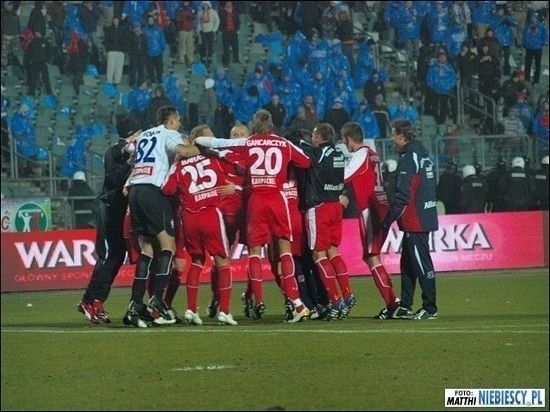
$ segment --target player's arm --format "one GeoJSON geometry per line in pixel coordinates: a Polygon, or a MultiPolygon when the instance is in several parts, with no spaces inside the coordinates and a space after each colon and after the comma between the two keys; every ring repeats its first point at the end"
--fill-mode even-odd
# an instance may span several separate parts
{"type": "Polygon", "coordinates": [[[225,148],[237,146],[245,146],[246,144],[247,138],[231,139],[224,139],[204,136],[200,136],[195,139],[194,144],[203,146],[209,148],[225,148]]]}
{"type": "Polygon", "coordinates": [[[394,198],[386,217],[382,224],[383,228],[388,229],[394,221],[398,219],[404,212],[409,202],[411,193],[411,185],[413,178],[416,173],[416,165],[411,156],[404,155],[401,159],[398,165],[396,182],[396,186],[394,198]]]}
{"type": "Polygon", "coordinates": [[[300,168],[305,169],[312,167],[312,161],[308,155],[299,147],[290,142],[289,141],[289,145],[291,156],[291,160],[294,165],[300,168]]]}
{"type": "Polygon", "coordinates": [[[175,148],[175,153],[181,158],[189,158],[201,154],[199,148],[193,145],[189,145],[178,144],[175,148]]]}
{"type": "Polygon", "coordinates": [[[362,173],[363,168],[362,167],[366,162],[367,150],[359,150],[352,156],[349,162],[345,167],[344,179],[344,183],[348,183],[352,181],[354,177],[362,173]]]}

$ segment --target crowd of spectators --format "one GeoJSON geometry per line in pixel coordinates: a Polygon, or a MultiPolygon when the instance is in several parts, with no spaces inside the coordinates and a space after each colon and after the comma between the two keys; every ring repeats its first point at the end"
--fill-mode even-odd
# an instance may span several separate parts
{"type": "MultiPolygon", "coordinates": [[[[26,26],[21,28],[20,1],[5,1],[2,5],[2,69],[9,65],[22,65],[27,77],[27,95],[34,97],[39,93],[56,98],[48,73],[48,63],[57,65],[61,73],[71,76],[76,98],[81,91],[84,75],[92,66],[101,76],[100,81],[115,87],[122,84],[126,72],[131,89],[126,109],[141,121],[144,128],[153,127],[155,109],[168,102],[178,105],[188,130],[202,122],[207,122],[218,136],[227,138],[232,124],[250,122],[254,113],[261,108],[269,109],[279,133],[287,127],[298,127],[310,130],[319,122],[330,122],[338,132],[340,125],[351,119],[362,125],[366,139],[388,138],[390,121],[403,116],[416,123],[420,113],[433,115],[437,124],[457,123],[456,91],[458,81],[496,100],[502,107],[498,117],[481,133],[499,132],[517,139],[525,134],[535,137],[542,157],[548,153],[548,92],[534,96],[534,87],[540,82],[542,49],[548,45],[547,8],[536,2],[467,1],[315,2],[147,1],[85,1],[77,3],[62,1],[36,1],[26,26]],[[387,102],[386,83],[390,74],[384,67],[377,67],[375,56],[376,41],[365,33],[354,29],[353,15],[359,11],[369,18],[378,37],[405,52],[415,74],[415,86],[425,98],[416,106],[407,101],[387,102]],[[253,39],[281,52],[281,58],[259,60],[241,85],[228,75],[228,64],[243,63],[245,53],[239,49],[238,32],[242,29],[240,14],[249,14],[254,21],[265,23],[268,31],[263,37],[253,39]],[[175,78],[167,74],[165,59],[166,53],[190,71],[202,65],[206,78],[199,104],[186,106],[184,91],[175,78]],[[523,50],[524,61],[510,65],[512,46],[523,50]],[[217,41],[222,41],[222,55],[214,56],[217,41]],[[526,7],[520,11],[516,2],[526,7]],[[275,23],[282,32],[275,32],[275,23]]],[[[2,122],[10,129],[20,155],[19,118],[26,110],[23,101],[18,108],[5,99],[2,91],[2,122]]],[[[509,140],[499,146],[499,155],[511,157],[525,154],[525,142],[513,143],[509,140]]],[[[475,102],[482,110],[487,103],[479,99],[475,102]]],[[[7,147],[3,126],[2,145],[7,147]]],[[[481,111],[471,111],[472,118],[481,111]]]]}

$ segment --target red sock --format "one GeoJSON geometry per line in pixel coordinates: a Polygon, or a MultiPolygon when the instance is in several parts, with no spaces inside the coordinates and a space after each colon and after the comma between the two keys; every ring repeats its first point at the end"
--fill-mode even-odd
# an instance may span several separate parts
{"type": "Polygon", "coordinates": [[[247,299],[251,299],[253,295],[252,294],[252,290],[250,272],[249,267],[247,267],[247,278],[245,292],[244,292],[246,300],[247,299]]]}
{"type": "Polygon", "coordinates": [[[263,302],[263,287],[262,264],[261,257],[257,255],[251,255],[248,262],[249,264],[250,282],[253,295],[255,299],[255,303],[263,302]]]}
{"type": "Polygon", "coordinates": [[[198,289],[199,287],[199,278],[201,273],[204,267],[198,264],[192,263],[189,270],[187,277],[186,289],[187,293],[187,308],[197,314],[198,289]]]}
{"type": "Polygon", "coordinates": [[[352,294],[350,284],[348,271],[347,266],[339,254],[330,259],[330,262],[334,268],[336,274],[336,278],[343,296],[344,298],[348,298],[352,294]]]}
{"type": "Polygon", "coordinates": [[[381,295],[385,302],[387,308],[392,309],[397,306],[396,300],[397,298],[393,289],[391,278],[383,265],[378,265],[370,269],[373,277],[374,282],[378,289],[381,295]]]}
{"type": "Polygon", "coordinates": [[[275,274],[274,272],[274,278],[279,289],[283,295],[285,294],[283,278],[282,274],[275,274]]]}
{"type": "Polygon", "coordinates": [[[290,253],[286,253],[281,256],[281,268],[283,280],[284,292],[285,296],[293,301],[300,298],[296,279],[294,275],[295,271],[294,261],[292,256],[290,253]]]}
{"type": "Polygon", "coordinates": [[[332,265],[327,258],[321,258],[315,262],[319,275],[324,286],[330,299],[331,299],[331,303],[336,304],[340,300],[340,296],[338,292],[338,289],[335,277],[335,273],[334,269],[332,265]]]}
{"type": "Polygon", "coordinates": [[[212,300],[219,301],[218,278],[218,270],[219,269],[214,266],[212,266],[211,273],[211,282],[212,300]]]}
{"type": "Polygon", "coordinates": [[[220,311],[229,314],[230,312],[230,302],[232,286],[232,278],[230,268],[230,266],[223,266],[217,269],[218,277],[218,286],[217,286],[219,293],[219,305],[220,311]]]}
{"type": "Polygon", "coordinates": [[[171,273],[170,273],[167,285],[165,290],[164,297],[164,301],[168,307],[172,307],[173,300],[180,285],[180,279],[183,273],[182,271],[177,271],[176,269],[172,269],[171,273]]]}

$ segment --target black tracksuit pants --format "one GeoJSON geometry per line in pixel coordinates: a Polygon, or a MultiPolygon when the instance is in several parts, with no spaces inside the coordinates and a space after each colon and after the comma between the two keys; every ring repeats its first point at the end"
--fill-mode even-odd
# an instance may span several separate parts
{"type": "Polygon", "coordinates": [[[422,291],[422,308],[433,314],[437,312],[436,299],[436,290],[435,273],[429,247],[429,232],[404,232],[402,243],[402,247],[400,264],[401,276],[401,301],[400,306],[408,308],[412,308],[417,278],[422,291]]]}
{"type": "Polygon", "coordinates": [[[123,234],[123,224],[126,211],[126,206],[122,205],[118,206],[107,206],[104,202],[100,202],[98,217],[97,233],[96,240],[96,251],[98,258],[91,276],[91,278],[83,297],[84,302],[92,303],[96,299],[102,302],[106,300],[110,292],[112,284],[118,272],[124,261],[127,249],[123,234]]]}

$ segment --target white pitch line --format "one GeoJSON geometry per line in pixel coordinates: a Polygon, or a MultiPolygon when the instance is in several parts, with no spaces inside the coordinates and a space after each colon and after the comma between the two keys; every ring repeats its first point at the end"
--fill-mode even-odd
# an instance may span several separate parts
{"type": "Polygon", "coordinates": [[[232,365],[210,365],[202,366],[198,365],[200,366],[188,367],[182,367],[171,369],[174,371],[180,372],[179,371],[185,372],[190,371],[204,371],[228,369],[236,368],[236,366],[232,365]]]}
{"type": "MultiPolygon", "coordinates": [[[[464,330],[450,329],[407,329],[401,330],[379,329],[351,330],[301,329],[274,329],[266,330],[234,328],[230,329],[224,328],[215,329],[197,328],[165,328],[161,329],[157,328],[139,329],[135,328],[113,329],[78,330],[54,329],[19,329],[1,328],[0,333],[31,333],[54,334],[98,334],[121,333],[240,333],[263,334],[368,334],[408,334],[412,333],[435,334],[477,334],[481,333],[488,334],[548,334],[548,330],[525,330],[526,325],[522,325],[523,329],[513,330],[497,330],[475,329],[464,330]]],[[[548,328],[548,324],[542,326],[548,328]]]]}

